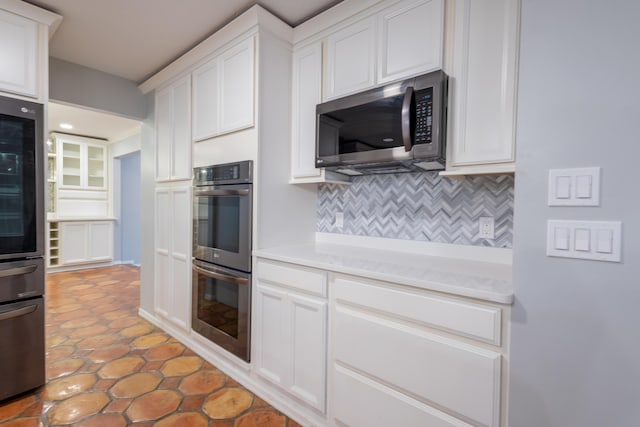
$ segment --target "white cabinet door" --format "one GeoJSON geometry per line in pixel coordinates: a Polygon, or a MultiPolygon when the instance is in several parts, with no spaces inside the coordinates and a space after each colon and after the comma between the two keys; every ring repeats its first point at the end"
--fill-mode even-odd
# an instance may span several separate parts
{"type": "Polygon", "coordinates": [[[103,222],[88,222],[88,261],[94,262],[111,261],[113,258],[113,224],[110,220],[103,222]]]}
{"type": "Polygon", "coordinates": [[[107,169],[107,148],[95,139],[91,138],[59,134],[55,134],[57,157],[57,180],[60,189],[91,190],[103,191],[107,189],[108,178],[107,169]]]}
{"type": "Polygon", "coordinates": [[[287,373],[289,366],[289,343],[287,296],[285,292],[274,288],[258,284],[256,288],[256,315],[252,322],[256,337],[256,343],[255,356],[258,373],[270,381],[284,388],[288,382],[287,373]]]}
{"type": "Polygon", "coordinates": [[[290,368],[291,372],[289,390],[295,395],[320,411],[324,412],[325,406],[326,356],[326,332],[327,302],[301,296],[292,293],[289,295],[291,316],[290,320],[291,358],[290,368]]]}
{"type": "Polygon", "coordinates": [[[293,54],[293,87],[292,124],[292,179],[300,178],[317,177],[321,175],[321,170],[315,167],[316,123],[316,105],[322,102],[322,44],[318,42],[293,54]]]}
{"type": "Polygon", "coordinates": [[[181,186],[160,188],[156,189],[156,229],[155,254],[155,280],[156,284],[155,301],[155,312],[187,331],[190,327],[191,306],[191,186],[183,185],[181,186]]]}
{"type": "Polygon", "coordinates": [[[0,91],[4,91],[28,96],[37,97],[37,61],[38,51],[37,44],[38,24],[34,21],[0,9],[0,91]]]}
{"type": "Polygon", "coordinates": [[[173,91],[173,135],[171,173],[171,179],[176,180],[191,179],[192,172],[191,155],[191,121],[190,80],[188,76],[175,83],[173,91]]]}
{"type": "Polygon", "coordinates": [[[373,86],[375,82],[375,54],[376,50],[375,41],[375,19],[371,17],[331,34],[327,39],[327,57],[326,72],[325,99],[335,98],[373,86]]]}
{"type": "Polygon", "coordinates": [[[451,71],[450,94],[452,103],[449,124],[449,149],[448,160],[450,166],[458,166],[513,162],[515,158],[515,121],[516,85],[519,30],[519,0],[455,0],[455,27],[453,66],[451,71]]]}
{"type": "Polygon", "coordinates": [[[326,376],[326,352],[327,302],[322,299],[306,296],[278,287],[264,284],[258,281],[255,290],[254,332],[255,342],[254,357],[258,373],[271,382],[281,387],[319,411],[325,412],[326,376]]]}
{"type": "Polygon", "coordinates": [[[250,37],[217,56],[193,72],[194,91],[193,100],[193,140],[198,141],[253,126],[254,118],[254,38],[250,37]]]}
{"type": "Polygon", "coordinates": [[[252,126],[254,118],[254,46],[253,37],[250,38],[223,53],[220,58],[221,94],[221,123],[220,127],[222,132],[229,132],[252,126]]]}
{"type": "Polygon", "coordinates": [[[168,87],[158,92],[156,98],[156,180],[160,181],[177,180],[186,180],[191,178],[191,115],[190,76],[185,76],[168,87]]]}
{"type": "Polygon", "coordinates": [[[88,227],[87,223],[81,222],[60,222],[60,249],[61,265],[82,263],[86,262],[88,258],[87,251],[87,245],[88,227]]]}
{"type": "Polygon", "coordinates": [[[218,134],[219,130],[220,98],[219,86],[218,59],[213,59],[193,72],[193,137],[194,141],[202,140],[218,134]]]}
{"type": "Polygon", "coordinates": [[[156,108],[156,180],[168,180],[171,176],[171,168],[170,170],[173,135],[173,88],[169,87],[157,93],[155,106],[156,108]]]}
{"type": "Polygon", "coordinates": [[[170,248],[171,240],[171,208],[169,190],[164,189],[156,189],[155,202],[155,286],[155,312],[165,317],[169,317],[170,307],[173,295],[171,285],[172,274],[171,273],[170,248]]]}
{"type": "Polygon", "coordinates": [[[191,317],[191,232],[192,227],[191,220],[191,186],[181,186],[172,190],[171,195],[172,219],[172,244],[171,253],[173,300],[173,307],[171,313],[171,317],[174,322],[186,329],[190,329],[191,317]]]}
{"type": "Polygon", "coordinates": [[[405,77],[442,68],[443,46],[444,11],[444,0],[421,0],[419,1],[404,1],[380,13],[378,18],[379,34],[379,46],[377,83],[385,83],[405,77]]]}
{"type": "Polygon", "coordinates": [[[113,260],[113,225],[111,221],[78,221],[68,222],[59,222],[59,241],[60,266],[89,263],[106,262],[113,260]]]}

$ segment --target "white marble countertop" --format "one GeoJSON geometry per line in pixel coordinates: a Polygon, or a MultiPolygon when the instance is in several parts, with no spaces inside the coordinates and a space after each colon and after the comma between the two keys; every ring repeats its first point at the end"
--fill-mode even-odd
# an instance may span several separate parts
{"type": "Polygon", "coordinates": [[[504,304],[511,304],[513,300],[512,277],[512,265],[456,258],[435,256],[392,250],[373,249],[364,247],[322,242],[311,243],[255,250],[253,254],[258,257],[374,279],[386,281],[504,304]]]}

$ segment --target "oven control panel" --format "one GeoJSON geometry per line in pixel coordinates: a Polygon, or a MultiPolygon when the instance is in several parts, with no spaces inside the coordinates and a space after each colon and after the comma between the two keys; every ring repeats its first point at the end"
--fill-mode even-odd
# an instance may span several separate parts
{"type": "Polygon", "coordinates": [[[246,183],[252,182],[252,161],[248,160],[239,162],[207,166],[194,168],[194,185],[197,186],[246,183]]]}

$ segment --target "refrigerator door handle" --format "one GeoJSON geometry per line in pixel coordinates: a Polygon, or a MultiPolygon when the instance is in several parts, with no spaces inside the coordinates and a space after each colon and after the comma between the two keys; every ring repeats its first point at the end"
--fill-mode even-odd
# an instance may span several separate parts
{"type": "Polygon", "coordinates": [[[31,273],[35,271],[37,267],[37,265],[32,265],[28,266],[22,267],[0,270],[0,277],[5,277],[21,275],[27,274],[31,273]]]}
{"type": "Polygon", "coordinates": [[[18,317],[32,313],[37,309],[37,305],[32,305],[18,309],[5,312],[0,312],[0,321],[6,320],[18,317]]]}

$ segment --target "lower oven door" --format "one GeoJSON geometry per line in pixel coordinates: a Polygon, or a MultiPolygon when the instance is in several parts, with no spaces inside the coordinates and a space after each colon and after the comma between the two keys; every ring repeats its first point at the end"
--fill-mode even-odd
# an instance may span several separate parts
{"type": "Polygon", "coordinates": [[[244,360],[250,362],[250,310],[251,288],[251,274],[239,272],[194,259],[193,270],[192,329],[200,334],[244,360]]]}
{"type": "Polygon", "coordinates": [[[2,351],[0,351],[0,401],[7,398],[40,386],[45,383],[44,308],[44,300],[42,296],[33,299],[4,304],[0,304],[0,343],[2,343],[2,351]]]}

